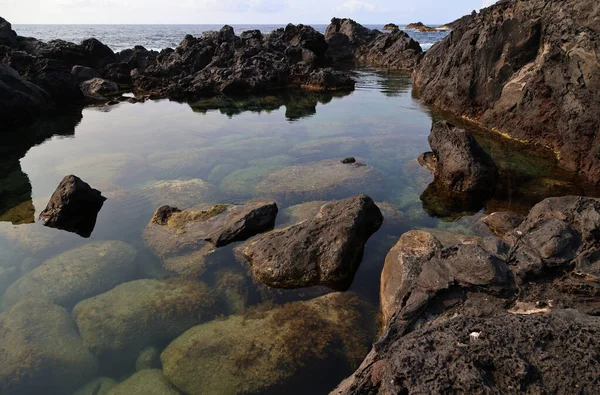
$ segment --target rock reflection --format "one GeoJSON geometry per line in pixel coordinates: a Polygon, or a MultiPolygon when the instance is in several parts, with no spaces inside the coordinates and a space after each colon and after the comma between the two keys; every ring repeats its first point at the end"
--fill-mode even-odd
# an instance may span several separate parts
{"type": "Polygon", "coordinates": [[[0,222],[10,222],[15,225],[31,223],[35,222],[35,210],[32,200],[32,188],[29,178],[22,170],[19,161],[27,152],[30,148],[41,143],[55,135],[73,136],[76,125],[82,120],[82,113],[80,107],[66,112],[58,114],[51,118],[42,119],[25,127],[18,127],[9,131],[3,135],[3,142],[0,149],[0,222]]]}
{"type": "Polygon", "coordinates": [[[293,92],[285,92],[278,95],[245,97],[241,98],[223,96],[199,100],[189,104],[193,111],[204,114],[211,110],[219,110],[222,114],[232,117],[240,114],[244,112],[255,112],[260,113],[264,111],[268,113],[277,110],[283,106],[286,107],[285,115],[288,120],[293,121],[312,116],[316,114],[316,108],[318,104],[328,104],[335,98],[340,98],[348,95],[352,92],[320,92],[297,91],[293,92]]]}

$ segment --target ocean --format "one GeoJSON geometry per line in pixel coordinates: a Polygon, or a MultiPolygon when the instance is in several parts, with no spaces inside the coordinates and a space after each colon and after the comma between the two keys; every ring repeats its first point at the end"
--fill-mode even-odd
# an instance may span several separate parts
{"type": "MultiPolygon", "coordinates": [[[[188,33],[197,36],[207,31],[220,29],[223,25],[40,25],[25,24],[21,25],[13,25],[13,29],[21,36],[34,37],[43,41],[58,39],[78,43],[85,39],[92,37],[96,38],[110,47],[116,52],[138,45],[142,45],[148,49],[157,50],[176,47],[188,33]]],[[[427,32],[420,32],[416,30],[405,30],[408,34],[421,44],[424,50],[428,49],[447,35],[449,31],[427,32]]],[[[264,33],[269,33],[287,24],[260,25],[253,24],[241,25],[232,25],[236,33],[239,34],[244,31],[257,29],[264,33]]],[[[323,24],[310,25],[321,33],[325,32],[327,25],[323,24]]],[[[364,25],[369,28],[382,30],[383,25],[364,25]]]]}

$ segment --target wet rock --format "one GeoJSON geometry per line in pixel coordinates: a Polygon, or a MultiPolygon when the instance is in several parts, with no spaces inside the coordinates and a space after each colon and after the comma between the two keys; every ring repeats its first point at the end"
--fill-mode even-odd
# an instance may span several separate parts
{"type": "Polygon", "coordinates": [[[293,385],[300,392],[322,391],[338,379],[340,374],[366,353],[372,331],[369,324],[374,317],[371,309],[351,294],[334,293],[306,302],[296,302],[264,312],[259,311],[243,316],[233,316],[194,327],[186,332],[169,345],[161,356],[166,378],[185,394],[206,394],[264,393],[293,385]],[[311,377],[310,382],[293,380],[300,377],[311,377]],[[312,335],[307,337],[308,330],[312,335]]]}
{"type": "Polygon", "coordinates": [[[159,210],[144,231],[144,240],[147,246],[158,256],[163,260],[166,269],[172,272],[181,273],[192,271],[200,272],[204,270],[205,258],[214,251],[214,247],[221,247],[236,241],[241,241],[262,232],[267,231],[273,228],[278,210],[276,203],[259,201],[240,205],[216,205],[204,211],[190,211],[172,212],[165,225],[157,224],[162,220],[163,208],[159,210]]]}
{"type": "Polygon", "coordinates": [[[3,298],[3,308],[7,308],[23,298],[30,297],[48,300],[69,309],[82,300],[100,294],[133,277],[137,269],[135,264],[136,250],[129,245],[120,241],[93,242],[63,253],[45,261],[42,265],[33,270],[16,281],[8,288],[3,298]]]}
{"type": "Polygon", "coordinates": [[[135,365],[136,371],[139,371],[147,369],[161,369],[160,355],[161,353],[157,347],[153,346],[150,346],[143,349],[139,354],[136,360],[135,365]]]}
{"type": "Polygon", "coordinates": [[[15,70],[0,62],[0,121],[4,124],[12,124],[18,121],[27,119],[34,116],[39,113],[43,113],[53,108],[54,104],[47,92],[35,85],[23,79],[19,73],[15,70]]]}
{"type": "Polygon", "coordinates": [[[387,23],[389,24],[384,25],[383,30],[388,31],[398,30],[399,29],[398,25],[391,23],[387,23]]]}
{"type": "Polygon", "coordinates": [[[101,78],[101,75],[95,70],[89,67],[77,65],[71,69],[71,73],[76,77],[77,83],[81,85],[83,82],[97,78],[101,78]]]}
{"type": "Polygon", "coordinates": [[[419,44],[401,30],[395,30],[388,34],[384,34],[377,30],[370,30],[350,19],[343,19],[333,18],[326,31],[325,35],[328,45],[327,55],[337,64],[352,64],[356,62],[373,66],[406,71],[412,71],[418,63],[422,50],[419,44]]]}
{"type": "Polygon", "coordinates": [[[335,290],[346,290],[350,286],[362,259],[365,244],[369,237],[379,229],[383,221],[381,211],[367,195],[359,195],[354,197],[325,204],[314,218],[284,229],[274,231],[254,239],[243,250],[243,254],[250,264],[254,275],[265,284],[278,288],[298,288],[316,285],[324,285],[335,290]]]}
{"type": "Polygon", "coordinates": [[[600,102],[597,92],[600,86],[597,59],[600,55],[597,2],[593,0],[569,0],[565,2],[549,4],[542,0],[523,2],[498,2],[493,6],[461,19],[449,36],[426,52],[415,74],[415,85],[424,103],[475,120],[488,129],[495,129],[513,138],[552,148],[558,154],[560,166],[568,170],[581,172],[593,182],[600,180],[597,132],[600,128],[600,120],[595,114],[600,102]]]}
{"type": "Polygon", "coordinates": [[[108,96],[114,95],[118,93],[119,89],[118,85],[114,82],[102,79],[103,78],[93,78],[93,79],[85,81],[81,83],[80,87],[84,95],[88,98],[98,101],[106,101],[108,96]]]}
{"type": "Polygon", "coordinates": [[[418,160],[419,165],[426,168],[432,172],[435,172],[437,168],[437,159],[434,153],[432,152],[427,152],[420,155],[417,160],[418,160]]]}
{"type": "Polygon", "coordinates": [[[112,364],[133,364],[141,350],[150,345],[170,341],[191,327],[215,317],[214,309],[215,299],[206,285],[198,282],[179,280],[163,281],[144,279],[121,284],[107,292],[80,302],[73,308],[72,315],[88,348],[103,361],[112,361],[112,364]]]}
{"type": "Polygon", "coordinates": [[[495,212],[485,217],[481,220],[490,230],[493,233],[497,236],[501,238],[506,234],[516,228],[523,222],[524,218],[522,215],[516,213],[508,212],[495,212]]]}
{"type": "Polygon", "coordinates": [[[114,387],[118,384],[116,380],[106,377],[101,377],[91,381],[72,394],[75,395],[105,395],[114,387]]]}
{"type": "Polygon", "coordinates": [[[68,394],[96,375],[97,369],[97,361],[84,345],[70,316],[64,309],[48,301],[27,298],[0,315],[0,394],[30,394],[45,393],[68,394]]]}
{"type": "Polygon", "coordinates": [[[150,222],[160,225],[168,225],[169,220],[173,214],[182,212],[178,208],[174,207],[166,206],[161,206],[155,213],[152,218],[150,222]]]}
{"type": "Polygon", "coordinates": [[[353,157],[348,157],[344,159],[341,162],[341,163],[346,164],[351,164],[356,162],[356,159],[353,157]]]}
{"type": "Polygon", "coordinates": [[[494,193],[499,176],[497,167],[489,155],[482,149],[469,132],[458,128],[446,121],[434,123],[429,138],[429,143],[436,158],[435,182],[440,183],[452,191],[460,193],[484,193],[489,194],[494,193]]]}
{"type": "Polygon", "coordinates": [[[342,195],[362,191],[368,186],[376,185],[380,175],[370,166],[355,164],[343,164],[338,160],[323,160],[325,161],[314,162],[287,167],[269,174],[258,184],[257,189],[263,195],[271,195],[281,199],[292,198],[300,198],[304,199],[316,198],[333,193],[342,195]]]}
{"type": "Polygon", "coordinates": [[[106,395],[180,395],[180,392],[175,389],[165,378],[161,370],[155,369],[148,369],[139,371],[120,384],[112,388],[106,395]]]}
{"type": "Polygon", "coordinates": [[[65,230],[76,233],[83,237],[89,237],[94,229],[97,216],[104,203],[106,198],[102,196],[100,191],[92,188],[86,183],[79,178],[73,175],[65,176],[53,194],[46,208],[41,212],[39,217],[47,226],[65,230]]]}
{"type": "Polygon", "coordinates": [[[368,359],[355,374],[344,382],[330,394],[401,393],[441,393],[449,390],[470,393],[509,393],[515,391],[529,393],[544,392],[551,388],[555,393],[571,393],[575,387],[578,393],[593,394],[597,387],[597,380],[600,370],[597,360],[600,356],[595,340],[600,334],[600,320],[572,310],[562,310],[547,314],[518,315],[505,313],[491,318],[477,317],[460,317],[417,330],[405,336],[385,341],[385,353],[372,352],[368,359]]]}

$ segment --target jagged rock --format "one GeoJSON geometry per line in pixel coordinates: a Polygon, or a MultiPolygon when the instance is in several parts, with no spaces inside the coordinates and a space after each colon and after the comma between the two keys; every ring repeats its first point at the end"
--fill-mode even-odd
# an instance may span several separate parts
{"type": "Polygon", "coordinates": [[[141,350],[150,345],[170,341],[191,327],[215,317],[215,300],[208,287],[204,283],[189,281],[163,281],[144,279],[121,284],[107,292],[80,302],[73,308],[72,315],[88,348],[102,360],[113,361],[112,364],[128,364],[132,366],[141,350]]]}
{"type": "Polygon", "coordinates": [[[560,166],[568,170],[581,172],[593,182],[600,182],[600,146],[597,134],[600,129],[600,118],[596,116],[600,103],[600,67],[597,60],[600,56],[600,47],[596,44],[600,39],[599,9],[596,0],[572,0],[553,2],[536,0],[532,1],[502,1],[462,19],[446,38],[426,52],[415,74],[414,83],[423,102],[459,116],[467,116],[489,129],[494,129],[513,138],[552,148],[558,154],[560,166]]]}
{"type": "Polygon", "coordinates": [[[291,303],[265,312],[259,312],[245,316],[231,316],[224,320],[218,320],[191,328],[170,344],[161,355],[165,377],[185,394],[279,393],[279,389],[291,386],[300,393],[323,392],[337,380],[342,373],[365,355],[373,329],[371,325],[374,311],[350,293],[334,293],[304,302],[291,303]],[[293,380],[297,377],[311,377],[311,380],[293,380]]]}
{"type": "Polygon", "coordinates": [[[85,346],[77,331],[76,327],[67,311],[49,301],[27,298],[15,305],[11,309],[0,314],[0,394],[40,394],[45,393],[68,394],[95,376],[98,368],[96,360],[85,346]]]}
{"type": "Polygon", "coordinates": [[[13,31],[10,23],[4,19],[5,18],[0,17],[0,46],[3,45],[10,47],[17,47],[17,34],[13,31]]]}
{"type": "Polygon", "coordinates": [[[82,82],[80,86],[81,90],[86,98],[89,98],[96,101],[107,101],[107,96],[116,95],[119,91],[119,86],[114,82],[102,79],[103,78],[93,78],[93,79],[82,82]]]}
{"type": "Polygon", "coordinates": [[[379,229],[383,221],[381,211],[367,195],[359,195],[343,200],[330,202],[321,207],[317,215],[313,218],[284,229],[274,231],[254,239],[243,250],[243,254],[250,264],[254,275],[265,284],[278,288],[298,288],[319,285],[324,285],[335,290],[344,290],[348,289],[361,262],[365,244],[369,237],[379,229]]]}
{"type": "Polygon", "coordinates": [[[470,133],[447,122],[443,121],[434,124],[429,137],[429,142],[436,160],[423,162],[435,163],[436,167],[434,173],[436,183],[443,185],[450,190],[459,193],[482,193],[491,195],[495,190],[499,175],[497,167],[491,158],[479,145],[470,133]]]}
{"type": "Polygon", "coordinates": [[[6,65],[0,62],[0,123],[7,125],[33,117],[37,114],[46,112],[53,108],[54,104],[47,92],[35,85],[23,79],[17,71],[6,65]]]}
{"type": "Polygon", "coordinates": [[[74,175],[70,175],[63,178],[55,191],[46,207],[40,214],[39,218],[48,226],[73,232],[85,237],[89,237],[94,229],[97,216],[103,205],[106,198],[102,196],[100,191],[92,188],[86,183],[74,175]]]}
{"type": "Polygon", "coordinates": [[[146,370],[142,370],[134,374],[126,380],[113,388],[106,395],[180,395],[180,392],[175,389],[165,378],[161,370],[157,369],[148,369],[146,370]]]}
{"type": "Polygon", "coordinates": [[[487,216],[481,220],[490,230],[493,233],[497,236],[501,238],[506,234],[519,226],[523,222],[524,218],[522,215],[516,213],[508,212],[496,212],[487,216]]]}
{"type": "Polygon", "coordinates": [[[144,231],[144,240],[147,246],[158,256],[163,260],[165,268],[170,272],[183,273],[191,271],[202,272],[205,268],[205,258],[217,247],[221,247],[236,241],[241,241],[262,232],[271,230],[274,226],[278,210],[276,203],[272,202],[257,201],[241,205],[216,205],[204,211],[178,211],[173,208],[160,207],[144,231]],[[165,215],[166,211],[170,211],[169,215],[165,215]]]}
{"type": "Polygon", "coordinates": [[[419,44],[402,31],[396,30],[386,35],[377,30],[370,30],[350,19],[343,19],[333,18],[326,30],[325,37],[329,46],[327,54],[336,64],[358,63],[412,72],[418,63],[422,49],[419,44]]]}
{"type": "Polygon", "coordinates": [[[137,268],[134,262],[136,255],[136,250],[126,243],[118,241],[93,242],[63,253],[47,260],[41,265],[17,280],[8,288],[2,300],[4,310],[24,298],[30,297],[48,300],[69,309],[82,300],[100,294],[129,279],[135,274],[137,268]]]}

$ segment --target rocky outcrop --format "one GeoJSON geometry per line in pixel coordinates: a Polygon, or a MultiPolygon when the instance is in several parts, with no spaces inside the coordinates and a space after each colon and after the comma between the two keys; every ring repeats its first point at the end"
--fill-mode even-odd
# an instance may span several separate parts
{"type": "Polygon", "coordinates": [[[426,52],[415,74],[414,83],[423,102],[454,114],[468,117],[488,129],[495,130],[512,138],[551,148],[558,154],[560,165],[567,170],[581,172],[594,183],[600,182],[600,145],[598,137],[600,118],[596,116],[600,103],[600,67],[597,60],[600,56],[600,11],[595,0],[567,0],[558,2],[506,0],[462,19],[449,36],[426,52]]]}
{"type": "Polygon", "coordinates": [[[94,229],[97,216],[104,203],[106,198],[102,196],[100,191],[92,188],[86,183],[74,175],[65,176],[55,191],[46,207],[40,214],[39,218],[48,226],[73,232],[85,237],[89,237],[94,229]]]}
{"type": "Polygon", "coordinates": [[[322,206],[317,215],[313,218],[281,230],[277,230],[259,237],[243,248],[243,255],[248,261],[255,276],[264,283],[272,287],[281,288],[299,288],[317,285],[323,285],[339,291],[348,289],[361,262],[365,244],[371,235],[379,229],[383,221],[382,213],[372,200],[364,194],[347,199],[328,203],[322,206]]]}
{"type": "Polygon", "coordinates": [[[470,133],[447,122],[443,121],[434,124],[429,137],[429,143],[432,149],[434,158],[429,154],[422,155],[420,163],[429,168],[434,168],[435,182],[442,185],[451,191],[459,193],[477,193],[491,195],[495,190],[499,175],[498,170],[493,160],[479,145],[470,133]]]}
{"type": "Polygon", "coordinates": [[[110,96],[115,96],[119,91],[119,86],[115,82],[102,79],[103,78],[95,78],[85,81],[80,84],[80,88],[85,97],[91,101],[106,102],[110,96]]]}
{"type": "Polygon", "coordinates": [[[388,31],[400,30],[399,29],[398,25],[393,23],[389,23],[385,25],[384,24],[383,30],[388,31]]]}
{"type": "Polygon", "coordinates": [[[126,243],[119,241],[93,242],[58,255],[46,261],[38,267],[17,280],[8,288],[2,300],[4,309],[8,308],[20,300],[29,297],[47,300],[69,309],[82,300],[107,291],[134,276],[137,268],[134,262],[136,255],[136,250],[126,243]]]}
{"type": "Polygon", "coordinates": [[[480,393],[533,392],[551,389],[555,393],[570,392],[575,385],[582,394],[594,394],[600,367],[597,361],[600,351],[593,341],[600,331],[600,321],[597,317],[600,306],[600,276],[595,257],[600,249],[600,199],[572,197],[547,199],[535,206],[521,224],[500,239],[491,236],[476,243],[451,241],[443,244],[429,232],[413,231],[404,234],[388,255],[382,275],[381,298],[385,327],[383,334],[356,373],[344,381],[332,394],[451,392],[480,393]]]}
{"type": "Polygon", "coordinates": [[[98,369],[96,360],[85,346],[70,315],[62,308],[48,301],[27,298],[0,315],[0,394],[41,394],[45,393],[68,394],[94,377],[98,369]]]}
{"type": "Polygon", "coordinates": [[[422,22],[417,22],[415,23],[411,23],[406,26],[405,29],[410,30],[417,30],[421,32],[433,32],[437,31],[437,29],[429,26],[424,25],[422,22]]]}
{"type": "Polygon", "coordinates": [[[216,205],[202,211],[181,211],[176,208],[165,206],[159,208],[144,231],[144,240],[147,246],[158,256],[163,260],[164,267],[169,271],[177,273],[195,272],[199,274],[205,269],[205,258],[214,251],[215,247],[222,247],[237,241],[242,241],[257,234],[273,229],[278,211],[276,203],[272,201],[256,201],[241,205],[216,205]]]}
{"type": "Polygon", "coordinates": [[[371,30],[350,19],[343,19],[333,18],[326,30],[325,36],[328,45],[327,54],[335,64],[347,65],[356,63],[411,72],[418,64],[422,50],[419,44],[402,31],[395,29],[390,34],[385,34],[377,30],[371,30]]]}
{"type": "Polygon", "coordinates": [[[35,117],[37,114],[46,112],[54,107],[54,103],[47,92],[34,84],[23,79],[17,71],[0,62],[0,122],[5,125],[10,125],[20,120],[30,117],[35,117]]]}
{"type": "Polygon", "coordinates": [[[163,352],[161,358],[165,377],[183,393],[192,395],[201,394],[236,394],[283,393],[294,387],[295,393],[324,393],[336,383],[343,371],[360,361],[367,351],[373,333],[371,325],[375,311],[351,293],[334,293],[304,302],[289,303],[277,308],[244,316],[233,316],[193,327],[169,344],[163,352]]]}

